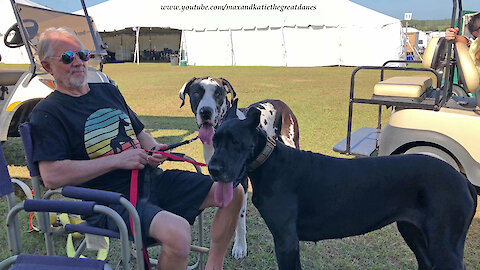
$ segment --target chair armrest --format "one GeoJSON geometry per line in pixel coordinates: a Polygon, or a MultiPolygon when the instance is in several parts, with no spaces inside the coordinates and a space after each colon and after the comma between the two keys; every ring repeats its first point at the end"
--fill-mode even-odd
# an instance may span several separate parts
{"type": "Polygon", "coordinates": [[[70,201],[49,200],[24,200],[24,207],[25,211],[32,212],[60,212],[76,214],[88,216],[94,213],[93,209],[95,205],[95,202],[70,201]]]}
{"type": "Polygon", "coordinates": [[[99,190],[86,188],[70,186],[66,186],[62,188],[62,195],[66,197],[88,201],[94,201],[98,203],[107,204],[119,204],[122,197],[122,194],[114,192],[99,190]]]}
{"type": "Polygon", "coordinates": [[[65,231],[68,232],[77,232],[96,235],[102,236],[106,236],[111,238],[120,239],[120,233],[111,230],[90,226],[84,222],[76,225],[72,224],[66,224],[65,227],[65,231]]]}

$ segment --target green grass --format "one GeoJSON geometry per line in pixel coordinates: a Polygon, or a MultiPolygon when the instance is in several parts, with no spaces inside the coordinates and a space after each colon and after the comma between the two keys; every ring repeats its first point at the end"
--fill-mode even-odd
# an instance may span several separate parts
{"type": "MultiPolygon", "coordinates": [[[[236,91],[240,106],[245,106],[263,99],[281,99],[290,106],[298,118],[300,129],[300,145],[302,149],[337,156],[332,150],[332,146],[346,136],[346,129],[350,76],[354,68],[350,67],[289,68],[275,67],[179,67],[166,64],[143,64],[137,65],[126,63],[124,64],[107,64],[104,69],[105,73],[117,82],[128,103],[144,122],[147,129],[159,142],[171,143],[191,138],[196,135],[197,129],[188,100],[183,108],[179,108],[181,101],[178,97],[178,90],[193,76],[199,77],[208,76],[227,78],[236,91]]],[[[301,244],[301,259],[304,269],[416,269],[416,258],[406,245],[393,224],[380,230],[360,236],[311,243],[307,242],[301,244]]],[[[247,212],[247,238],[249,255],[244,259],[236,260],[231,257],[229,249],[225,263],[225,269],[277,269],[274,254],[272,237],[255,207],[250,203],[247,212]]],[[[12,178],[28,178],[20,140],[10,139],[3,145],[12,178]]],[[[467,239],[465,251],[465,261],[468,269],[480,269],[480,210],[474,220],[467,239]]],[[[363,126],[376,126],[377,107],[369,105],[356,105],[354,112],[354,129],[363,126]]],[[[362,71],[357,75],[356,83],[358,96],[368,97],[374,84],[379,78],[378,72],[370,71],[362,71]]],[[[42,253],[43,238],[36,233],[24,233],[25,251],[42,253]]],[[[198,160],[203,161],[201,142],[197,141],[187,146],[183,146],[177,150],[184,152],[198,160]]],[[[213,212],[209,210],[205,215],[207,233],[213,212]]],[[[166,164],[165,168],[190,168],[191,166],[175,164],[166,164]]],[[[59,253],[63,252],[64,240],[58,239],[56,245],[59,253]]],[[[7,247],[5,232],[0,237],[0,243],[7,247]]],[[[0,251],[0,259],[8,256],[8,250],[4,249],[0,251]]],[[[2,201],[0,211],[5,213],[6,203],[2,201]]],[[[388,119],[388,113],[384,113],[384,120],[388,119]]],[[[4,214],[0,218],[0,222],[4,222],[4,214]]],[[[118,256],[114,251],[112,258],[118,256]]],[[[1,64],[0,68],[9,67],[1,64]]],[[[25,216],[21,219],[26,223],[25,216]]]]}

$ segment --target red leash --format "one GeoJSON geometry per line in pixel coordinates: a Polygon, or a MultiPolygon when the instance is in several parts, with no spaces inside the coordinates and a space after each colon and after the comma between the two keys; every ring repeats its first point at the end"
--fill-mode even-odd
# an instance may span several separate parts
{"type": "Polygon", "coordinates": [[[144,150],[147,152],[160,154],[174,160],[176,160],[190,163],[194,165],[201,166],[207,166],[207,164],[194,161],[189,160],[178,156],[167,152],[151,150],[144,150]]]}
{"type": "MultiPolygon", "coordinates": [[[[138,187],[138,174],[139,170],[137,169],[132,170],[130,190],[130,203],[136,208],[137,203],[138,187]]],[[[199,166],[207,166],[207,164],[202,163],[186,159],[173,154],[167,152],[150,150],[144,150],[148,152],[160,154],[169,158],[175,160],[186,162],[199,166]]],[[[146,269],[151,269],[150,261],[148,255],[147,250],[142,242],[143,250],[143,255],[145,263],[146,269]]],[[[133,221],[131,217],[129,217],[132,234],[135,237],[133,229],[133,221]]]]}
{"type": "MultiPolygon", "coordinates": [[[[133,169],[132,172],[130,190],[130,203],[136,208],[137,203],[138,187],[138,169],[133,169]]],[[[150,261],[148,255],[147,250],[142,240],[143,255],[145,263],[145,268],[149,270],[151,269],[150,261]]],[[[131,217],[131,215],[129,219],[130,221],[131,231],[133,236],[135,237],[133,227],[133,221],[131,217]]]]}

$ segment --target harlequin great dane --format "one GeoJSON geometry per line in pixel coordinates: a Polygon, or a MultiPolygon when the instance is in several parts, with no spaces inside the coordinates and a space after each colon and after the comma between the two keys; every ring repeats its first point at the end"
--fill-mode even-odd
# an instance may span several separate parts
{"type": "Polygon", "coordinates": [[[224,121],[217,130],[213,138],[214,154],[208,166],[211,177],[218,182],[240,181],[247,173],[253,187],[253,202],[273,235],[278,266],[280,270],[301,269],[299,253],[299,241],[316,241],[364,234],[395,222],[402,236],[415,255],[420,269],[464,269],[463,259],[465,239],[476,209],[476,192],[474,186],[451,166],[440,160],[426,155],[402,155],[347,159],[336,158],[292,148],[266,137],[263,131],[257,128],[260,118],[260,111],[253,109],[248,112],[245,120],[233,119],[224,121]]]}
{"type": "MultiPolygon", "coordinates": [[[[228,94],[230,94],[232,99],[236,96],[234,89],[226,79],[220,78],[202,77],[204,78],[193,78],[184,84],[179,92],[179,96],[182,101],[181,108],[185,102],[185,94],[190,97],[191,110],[195,114],[197,124],[199,128],[199,137],[203,144],[203,150],[205,161],[207,164],[214,152],[214,148],[212,145],[212,138],[218,125],[222,120],[227,110],[231,107],[231,103],[228,99],[228,94]]],[[[265,100],[257,103],[253,104],[246,108],[241,108],[235,111],[237,116],[241,118],[245,118],[245,114],[250,108],[255,107],[261,110],[261,127],[271,138],[277,138],[290,147],[299,148],[299,132],[297,120],[291,109],[283,102],[279,100],[265,100]]],[[[246,232],[246,218],[247,196],[245,196],[244,203],[236,229],[234,245],[232,249],[232,256],[238,259],[245,257],[247,253],[246,232]]],[[[248,184],[245,178],[242,183],[246,193],[248,184]]],[[[222,200],[217,196],[217,204],[222,200]]]]}

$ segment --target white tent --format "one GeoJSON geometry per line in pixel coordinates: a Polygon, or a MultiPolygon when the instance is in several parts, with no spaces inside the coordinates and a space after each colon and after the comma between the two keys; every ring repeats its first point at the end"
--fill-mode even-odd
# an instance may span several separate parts
{"type": "Polygon", "coordinates": [[[289,1],[270,1],[257,5],[245,0],[234,1],[229,4],[219,0],[208,0],[198,4],[190,1],[166,2],[168,1],[138,0],[134,6],[127,0],[111,0],[89,8],[89,13],[95,20],[97,28],[101,31],[119,30],[128,27],[168,27],[183,30],[181,46],[184,51],[189,65],[202,65],[275,66],[380,65],[387,60],[399,58],[403,55],[401,22],[397,19],[379,13],[346,0],[324,0],[295,2],[289,1]],[[293,7],[297,10],[280,10],[283,6],[293,7]]]}
{"type": "MultiPolygon", "coordinates": [[[[0,62],[10,64],[21,64],[30,63],[25,47],[23,46],[19,48],[10,48],[6,46],[3,41],[4,40],[4,36],[9,28],[17,22],[12,8],[10,0],[2,0],[0,3],[0,9],[2,12],[0,18],[0,53],[2,60],[0,62]]],[[[49,9],[49,8],[38,4],[28,0],[16,0],[17,3],[23,4],[36,7],[45,8],[49,9]]]]}
{"type": "Polygon", "coordinates": [[[387,60],[400,59],[403,53],[401,21],[345,0],[308,0],[302,1],[270,0],[254,5],[251,1],[241,0],[227,2],[218,0],[206,0],[199,4],[190,0],[182,0],[174,2],[163,0],[137,0],[133,6],[130,0],[111,0],[88,8],[89,15],[93,17],[98,30],[103,31],[119,30],[130,27],[162,27],[182,30],[181,50],[183,50],[189,65],[210,66],[214,65],[225,66],[233,65],[242,66],[317,66],[340,65],[354,66],[363,65],[380,65],[387,60]]]}

